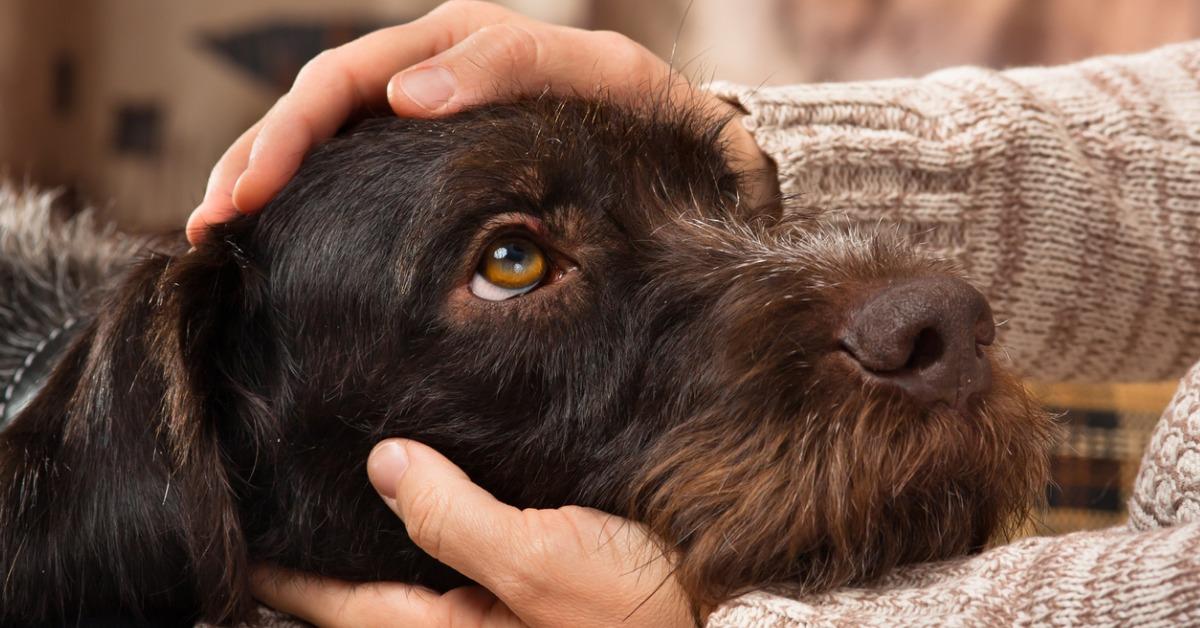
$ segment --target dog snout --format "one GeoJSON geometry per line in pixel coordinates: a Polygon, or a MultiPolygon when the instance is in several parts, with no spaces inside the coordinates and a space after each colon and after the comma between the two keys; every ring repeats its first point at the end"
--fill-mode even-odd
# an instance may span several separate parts
{"type": "Polygon", "coordinates": [[[929,405],[942,402],[961,410],[972,396],[989,390],[991,386],[991,364],[981,348],[992,343],[995,336],[995,325],[990,307],[983,295],[964,281],[948,277],[926,277],[893,283],[871,294],[851,312],[840,339],[842,348],[871,375],[898,387],[917,401],[929,405]]]}

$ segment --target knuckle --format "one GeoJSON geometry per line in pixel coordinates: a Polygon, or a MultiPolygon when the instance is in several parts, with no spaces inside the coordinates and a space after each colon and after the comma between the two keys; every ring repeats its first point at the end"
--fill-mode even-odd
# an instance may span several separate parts
{"type": "Polygon", "coordinates": [[[293,85],[301,85],[325,74],[332,71],[337,66],[337,54],[338,48],[334,48],[324,50],[318,54],[300,68],[293,85]]]}
{"type": "Polygon", "coordinates": [[[277,98],[268,111],[268,112],[260,122],[265,125],[269,117],[284,106],[288,99],[289,90],[277,98]]]}
{"type": "Polygon", "coordinates": [[[491,25],[481,28],[477,33],[479,40],[488,52],[492,62],[515,69],[522,67],[532,67],[537,65],[540,44],[536,37],[528,30],[518,25],[505,23],[491,25]]]}
{"type": "Polygon", "coordinates": [[[619,69],[622,80],[629,79],[639,80],[656,76],[665,65],[661,60],[639,44],[623,34],[613,31],[597,31],[589,33],[591,45],[607,62],[607,67],[619,69]]]}
{"type": "Polygon", "coordinates": [[[624,49],[636,46],[635,42],[623,34],[615,31],[607,30],[592,31],[592,35],[598,44],[604,47],[614,49],[624,49]]]}
{"type": "Polygon", "coordinates": [[[277,99],[260,122],[261,126],[259,130],[250,141],[252,147],[259,137],[263,134],[263,130],[278,124],[278,120],[286,118],[287,112],[294,98],[295,85],[287,92],[286,92],[277,99]]]}
{"type": "Polygon", "coordinates": [[[448,500],[441,490],[433,486],[428,486],[417,492],[409,502],[406,514],[406,529],[410,538],[425,551],[436,558],[441,556],[444,525],[448,506],[448,500]]]}
{"type": "Polygon", "coordinates": [[[594,34],[598,37],[597,45],[603,49],[605,56],[612,60],[620,66],[633,74],[641,74],[649,70],[652,63],[656,58],[641,46],[624,35],[613,31],[603,31],[594,34]]]}

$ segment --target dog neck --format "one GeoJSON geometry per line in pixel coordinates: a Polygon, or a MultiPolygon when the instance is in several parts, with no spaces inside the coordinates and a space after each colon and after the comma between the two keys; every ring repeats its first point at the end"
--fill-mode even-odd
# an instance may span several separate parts
{"type": "Polygon", "coordinates": [[[104,296],[92,319],[44,336],[24,357],[25,368],[14,391],[28,381],[38,379],[39,363],[47,361],[45,383],[0,436],[0,548],[0,564],[9,569],[12,581],[32,584],[4,590],[0,607],[0,626],[66,623],[56,600],[69,600],[81,618],[104,617],[114,613],[189,615],[197,611],[216,619],[243,618],[250,608],[245,551],[230,479],[221,461],[222,450],[216,425],[202,396],[212,390],[200,349],[212,346],[213,330],[205,326],[203,339],[189,335],[202,328],[186,313],[193,303],[207,303],[195,284],[203,279],[213,282],[207,267],[164,255],[151,255],[139,262],[104,296]],[[38,555],[26,550],[30,547],[47,549],[38,555]]]}

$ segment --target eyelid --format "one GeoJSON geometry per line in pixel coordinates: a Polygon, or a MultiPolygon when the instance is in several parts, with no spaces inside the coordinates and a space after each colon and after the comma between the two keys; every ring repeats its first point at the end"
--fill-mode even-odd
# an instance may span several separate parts
{"type": "Polygon", "coordinates": [[[484,278],[479,272],[472,276],[469,288],[472,294],[481,299],[494,302],[505,301],[527,293],[541,286],[545,283],[544,279],[527,287],[512,289],[500,287],[484,278]]]}
{"type": "Polygon", "coordinates": [[[547,244],[547,230],[543,222],[530,214],[519,212],[507,212],[492,217],[483,224],[472,239],[465,277],[460,284],[475,298],[491,302],[502,302],[524,294],[550,283],[561,274],[559,267],[560,257],[555,248],[547,244]],[[491,283],[480,275],[479,269],[488,248],[498,241],[509,236],[527,240],[539,248],[544,258],[547,269],[542,279],[528,288],[518,289],[506,289],[491,283]]]}
{"type": "Polygon", "coordinates": [[[510,233],[517,233],[526,232],[532,235],[531,241],[540,246],[544,247],[544,242],[548,237],[548,231],[545,225],[538,217],[522,212],[507,212],[493,216],[485,221],[479,230],[473,247],[477,252],[494,240],[510,233]]]}
{"type": "Polygon", "coordinates": [[[473,275],[487,246],[499,239],[512,236],[524,238],[540,248],[551,270],[568,271],[578,266],[577,262],[553,244],[554,240],[545,224],[535,216],[520,212],[508,212],[491,217],[485,222],[473,237],[468,250],[470,254],[468,267],[470,275],[463,278],[464,284],[473,275]]]}

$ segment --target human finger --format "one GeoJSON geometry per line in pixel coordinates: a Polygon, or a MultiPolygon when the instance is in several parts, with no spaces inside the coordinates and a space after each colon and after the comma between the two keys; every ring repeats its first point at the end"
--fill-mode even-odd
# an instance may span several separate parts
{"type": "Polygon", "coordinates": [[[262,128],[254,140],[249,158],[232,189],[232,204],[243,212],[256,211],[268,202],[296,172],[304,156],[313,145],[333,135],[355,111],[381,109],[386,106],[386,85],[393,74],[449,48],[483,26],[521,18],[507,9],[488,3],[459,0],[446,3],[421,18],[405,24],[375,31],[342,46],[323,52],[305,65],[281,103],[264,118],[262,128]]]}
{"type": "Polygon", "coordinates": [[[397,115],[415,117],[447,115],[482,103],[510,100],[523,96],[535,96],[546,91],[559,95],[592,95],[603,87],[609,95],[644,95],[648,90],[666,86],[671,74],[669,66],[646,49],[623,35],[607,31],[589,31],[528,21],[511,21],[482,27],[449,49],[396,75],[388,84],[389,103],[397,115]]]}

